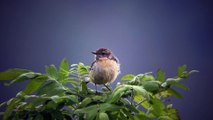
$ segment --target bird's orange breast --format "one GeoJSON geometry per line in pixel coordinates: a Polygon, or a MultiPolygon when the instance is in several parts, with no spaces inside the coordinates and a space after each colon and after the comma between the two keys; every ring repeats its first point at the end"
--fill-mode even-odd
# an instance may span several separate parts
{"type": "Polygon", "coordinates": [[[120,70],[119,65],[116,61],[108,59],[109,58],[101,58],[95,62],[92,67],[92,69],[90,73],[91,78],[92,82],[96,83],[97,84],[104,84],[113,82],[116,78],[119,73],[120,70]]]}

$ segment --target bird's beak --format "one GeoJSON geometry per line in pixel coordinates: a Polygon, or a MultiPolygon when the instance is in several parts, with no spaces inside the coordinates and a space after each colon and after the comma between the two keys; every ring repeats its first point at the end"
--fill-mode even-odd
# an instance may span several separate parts
{"type": "Polygon", "coordinates": [[[96,51],[92,51],[92,54],[96,54],[96,51]]]}

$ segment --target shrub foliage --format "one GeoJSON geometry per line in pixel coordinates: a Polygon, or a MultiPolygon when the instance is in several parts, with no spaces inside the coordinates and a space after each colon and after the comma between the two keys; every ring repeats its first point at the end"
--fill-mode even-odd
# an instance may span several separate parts
{"type": "Polygon", "coordinates": [[[151,73],[137,74],[139,75],[128,74],[123,76],[114,89],[108,86],[112,90],[111,91],[104,87],[98,93],[87,85],[89,76],[89,72],[90,66],[87,66],[82,63],[69,65],[66,59],[63,59],[58,70],[54,65],[45,66],[46,74],[39,73],[24,69],[11,69],[0,73],[0,80],[10,80],[10,82],[6,83],[5,86],[10,86],[25,81],[29,81],[22,91],[18,92],[16,96],[7,101],[3,102],[0,106],[7,106],[6,111],[5,109],[3,120],[12,119],[47,120],[61,120],[65,119],[68,120],[72,119],[77,120],[94,120],[92,119],[101,120],[146,120],[150,119],[167,120],[178,120],[179,118],[178,112],[171,103],[166,102],[170,97],[174,96],[178,98],[184,97],[174,89],[174,87],[179,88],[184,90],[188,90],[188,87],[181,83],[182,79],[188,78],[191,73],[197,72],[196,70],[186,71],[186,65],[180,66],[178,69],[177,76],[170,78],[166,78],[165,73],[162,69],[158,69],[155,76],[151,73]]]}

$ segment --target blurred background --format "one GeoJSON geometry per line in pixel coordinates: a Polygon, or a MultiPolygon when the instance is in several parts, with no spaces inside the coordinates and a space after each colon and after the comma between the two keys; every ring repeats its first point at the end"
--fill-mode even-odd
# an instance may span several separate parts
{"type": "MultiPolygon", "coordinates": [[[[27,0],[17,1],[10,1],[2,0],[0,4],[0,72],[10,68],[20,68],[31,69],[34,71],[44,73],[44,66],[54,64],[58,66],[61,60],[66,57],[70,63],[75,63],[82,62],[89,66],[94,58],[91,52],[101,47],[105,47],[110,48],[119,59],[121,64],[121,74],[119,78],[125,74],[130,73],[137,74],[151,71],[155,73],[158,68],[162,68],[166,73],[167,77],[175,76],[177,71],[177,67],[184,64],[188,65],[189,70],[194,69],[201,71],[188,79],[182,82],[191,88],[187,91],[178,90],[184,95],[184,99],[172,99],[173,104],[179,111],[180,115],[183,120],[206,120],[212,118],[212,93],[213,89],[212,87],[213,81],[211,80],[213,64],[213,47],[211,41],[213,37],[213,29],[212,8],[213,4],[209,2],[200,0],[191,2],[182,1],[171,1],[167,0],[161,1],[146,1],[132,0],[102,1],[92,0],[88,1],[66,0],[61,1],[49,0],[37,0],[31,1],[27,0]]],[[[2,84],[7,81],[0,81],[0,103],[12,97],[19,91],[23,89],[24,84],[18,84],[11,87],[6,87],[2,84]]],[[[0,108],[1,112],[4,109],[0,108]]]]}

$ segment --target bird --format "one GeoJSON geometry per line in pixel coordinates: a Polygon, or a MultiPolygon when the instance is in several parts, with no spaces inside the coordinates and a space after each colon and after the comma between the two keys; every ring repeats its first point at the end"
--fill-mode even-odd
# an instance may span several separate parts
{"type": "Polygon", "coordinates": [[[110,49],[106,48],[100,48],[95,51],[92,52],[93,55],[94,53],[94,58],[95,58],[91,65],[90,72],[90,81],[95,84],[96,89],[96,94],[97,92],[97,87],[96,85],[104,85],[107,89],[111,91],[106,85],[111,83],[115,81],[117,77],[120,73],[120,64],[118,59],[113,53],[110,49]]]}

